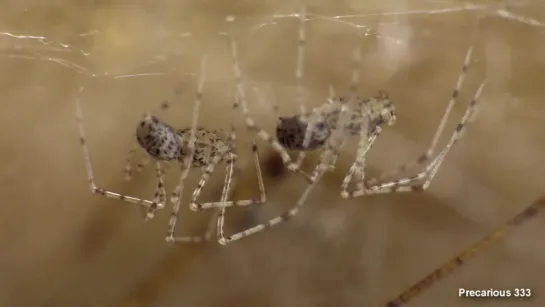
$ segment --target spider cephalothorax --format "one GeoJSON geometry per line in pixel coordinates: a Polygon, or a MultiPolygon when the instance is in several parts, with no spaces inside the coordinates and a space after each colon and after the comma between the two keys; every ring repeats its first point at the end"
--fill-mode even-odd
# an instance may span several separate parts
{"type": "MultiPolygon", "coordinates": [[[[376,131],[377,127],[385,126],[393,126],[396,121],[395,107],[387,92],[383,91],[379,91],[379,93],[375,96],[363,98],[359,97],[352,99],[345,97],[338,97],[327,100],[328,110],[323,115],[327,120],[328,126],[334,129],[340,129],[344,135],[360,136],[363,127],[369,137],[376,131]],[[345,113],[341,118],[341,109],[345,113]]],[[[315,109],[320,111],[320,108],[315,109]]]]}

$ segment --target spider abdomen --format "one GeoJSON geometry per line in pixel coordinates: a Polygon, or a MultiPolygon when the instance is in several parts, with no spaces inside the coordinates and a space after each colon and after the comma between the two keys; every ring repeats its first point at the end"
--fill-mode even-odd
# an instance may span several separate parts
{"type": "Polygon", "coordinates": [[[155,116],[145,115],[138,125],[136,132],[136,137],[139,145],[152,157],[159,160],[173,160],[178,158],[181,148],[181,141],[178,135],[174,129],[168,125],[160,121],[155,116]]]}
{"type": "Polygon", "coordinates": [[[322,147],[330,136],[331,132],[329,128],[324,123],[319,121],[314,123],[311,129],[309,141],[306,147],[304,142],[308,124],[302,121],[299,116],[293,116],[291,117],[280,117],[278,125],[276,127],[276,134],[278,142],[287,149],[299,151],[314,150],[322,147]]]}

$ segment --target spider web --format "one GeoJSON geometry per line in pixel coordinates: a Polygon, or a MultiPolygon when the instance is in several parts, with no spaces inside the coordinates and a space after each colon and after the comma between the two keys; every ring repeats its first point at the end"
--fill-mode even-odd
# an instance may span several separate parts
{"type": "MultiPolygon", "coordinates": [[[[516,57],[525,57],[517,47],[520,43],[543,66],[544,45],[535,43],[542,40],[545,24],[544,6],[537,1],[397,1],[360,4],[344,1],[331,6],[317,2],[308,6],[308,28],[304,83],[307,106],[316,106],[327,96],[329,83],[340,93],[345,93],[350,79],[351,51],[357,45],[362,46],[364,54],[360,95],[373,95],[379,88],[392,89],[398,107],[399,127],[387,135],[369,160],[377,171],[387,170],[418,155],[429,142],[459,71],[462,56],[470,44],[480,45],[456,113],[450,125],[455,124],[480,78],[487,76],[495,94],[485,100],[479,119],[468,131],[467,148],[452,156],[455,162],[447,163],[443,176],[429,193],[471,222],[466,225],[479,229],[496,224],[507,214],[515,211],[508,206],[527,195],[530,199],[543,186],[541,157],[545,151],[537,142],[545,137],[539,129],[545,117],[542,105],[535,103],[539,95],[513,79],[532,73],[527,65],[517,71],[513,62],[516,57]],[[497,153],[490,158],[478,143],[482,143],[497,153]],[[491,125],[498,132],[496,137],[484,133],[491,125]],[[457,168],[466,165],[475,169],[468,171],[457,168]],[[504,166],[505,172],[491,171],[504,166]]],[[[205,103],[201,116],[203,124],[214,124],[226,128],[228,123],[222,115],[229,111],[232,102],[230,54],[226,41],[218,32],[231,32],[240,41],[242,66],[251,97],[251,112],[271,132],[274,127],[273,104],[279,104],[281,114],[292,114],[298,110],[295,100],[296,85],[294,75],[299,7],[288,2],[274,5],[243,4],[214,10],[187,2],[150,5],[119,5],[96,10],[91,18],[80,12],[66,18],[71,29],[55,24],[44,28],[44,20],[22,24],[17,20],[33,20],[49,9],[18,3],[1,13],[0,56],[8,71],[25,63],[53,65],[68,79],[78,81],[66,87],[85,85],[93,126],[90,132],[96,140],[115,133],[127,140],[140,113],[155,108],[162,99],[185,101],[166,117],[179,125],[188,124],[200,56],[206,54],[209,59],[208,83],[205,95],[211,99],[205,103]]],[[[365,228],[357,228],[357,238],[367,250],[362,266],[369,280],[386,280],[388,260],[389,241],[376,239],[376,233],[395,238],[397,217],[392,208],[369,213],[365,228]]],[[[311,240],[319,232],[320,242],[338,242],[347,232],[349,218],[357,209],[340,209],[335,198],[314,204],[315,214],[302,214],[295,222],[303,228],[302,237],[311,240]]],[[[410,232],[417,238],[443,225],[419,207],[415,209],[419,215],[402,210],[401,214],[422,222],[422,229],[410,232]]],[[[394,292],[370,295],[384,285],[377,281],[366,289],[366,303],[377,303],[394,292]]],[[[297,292],[287,282],[274,289],[288,306],[297,292]]],[[[534,250],[530,233],[527,239],[507,243],[521,253],[534,250]]],[[[117,148],[98,150],[104,161],[114,151],[124,153],[128,143],[124,141],[117,148]]],[[[440,233],[426,237],[439,248],[448,248],[440,233]]],[[[347,286],[342,294],[348,297],[362,297],[361,288],[347,286]]],[[[353,157],[348,153],[335,180],[340,179],[353,157]]],[[[38,69],[27,76],[37,84],[45,80],[38,69]]],[[[396,284],[396,290],[421,275],[419,271],[396,284]]],[[[298,195],[299,187],[292,194],[289,188],[285,202],[298,195]]],[[[83,4],[74,11],[85,12],[90,4],[83,4]]],[[[533,259],[541,254],[535,251],[524,255],[533,259]]],[[[306,263],[302,271],[317,267],[306,263]]],[[[309,263],[326,260],[318,256],[309,263]]],[[[337,187],[339,182],[333,181],[326,184],[337,187]]],[[[66,101],[66,109],[71,111],[72,105],[66,101]]],[[[0,110],[9,110],[6,103],[0,110]]],[[[336,195],[337,189],[327,191],[336,195]]],[[[58,112],[64,116],[71,112],[58,112]]]]}

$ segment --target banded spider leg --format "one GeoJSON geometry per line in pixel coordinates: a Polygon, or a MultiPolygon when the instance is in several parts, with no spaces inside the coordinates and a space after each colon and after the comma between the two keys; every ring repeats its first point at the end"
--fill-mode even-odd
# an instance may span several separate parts
{"type": "Polygon", "coordinates": [[[460,122],[456,127],[449,140],[440,152],[434,159],[430,161],[436,149],[440,137],[443,133],[446,123],[453,108],[466,75],[471,58],[473,47],[470,47],[467,52],[462,66],[462,70],[459,76],[453,93],[433,138],[430,147],[416,160],[406,164],[393,171],[388,172],[375,179],[364,180],[364,170],[365,158],[372,145],[381,132],[380,127],[370,127],[371,135],[366,135],[363,130],[360,133],[360,144],[355,162],[352,165],[347,175],[344,179],[341,188],[341,196],[344,198],[350,198],[373,194],[416,191],[428,189],[434,177],[452,146],[459,140],[468,124],[474,116],[477,110],[477,103],[482,93],[486,80],[481,83],[471,100],[460,122]],[[404,171],[418,165],[426,165],[424,170],[413,176],[390,181],[383,182],[382,179],[399,174],[404,171]],[[354,173],[359,173],[357,188],[353,191],[348,191],[348,185],[352,179],[354,173]],[[367,146],[361,145],[367,141],[367,146]],[[377,181],[382,183],[375,184],[377,181]]]}
{"type": "MultiPolygon", "coordinates": [[[[281,155],[284,164],[289,170],[304,175],[310,182],[312,180],[309,175],[300,169],[301,164],[304,157],[304,153],[300,153],[297,160],[293,161],[285,147],[261,127],[251,118],[247,102],[246,94],[244,90],[238,56],[238,48],[234,38],[230,38],[231,51],[232,55],[233,69],[237,94],[240,100],[241,108],[245,123],[247,129],[258,137],[266,142],[277,152],[281,155]]],[[[304,6],[299,15],[299,30],[296,67],[295,75],[297,83],[297,99],[303,112],[305,112],[302,84],[304,55],[305,37],[305,33],[306,11],[304,6]]],[[[321,131],[317,134],[328,133],[328,131],[321,131]]],[[[312,144],[308,144],[308,148],[312,148],[312,144]]],[[[326,135],[319,135],[325,139],[326,135]]]]}
{"type": "MultiPolygon", "coordinates": [[[[216,213],[213,218],[216,222],[216,228],[219,243],[223,245],[228,244],[223,234],[226,208],[233,206],[246,206],[262,204],[266,202],[266,193],[261,172],[257,144],[253,141],[251,150],[260,194],[259,199],[237,200],[228,200],[234,178],[236,163],[238,157],[235,152],[236,134],[234,122],[231,127],[231,132],[227,137],[218,138],[221,134],[217,132],[206,136],[201,135],[199,139],[209,138],[208,142],[204,143],[196,143],[197,152],[204,152],[198,148],[207,145],[209,158],[203,167],[201,177],[197,186],[192,195],[190,203],[190,209],[194,211],[201,211],[207,209],[216,209],[216,213]],[[210,178],[213,173],[216,166],[222,162],[226,162],[226,175],[221,198],[219,202],[211,202],[199,203],[198,199],[206,183],[210,178]]],[[[167,241],[172,242],[179,242],[185,240],[182,238],[174,237],[174,230],[177,223],[179,208],[179,192],[174,192],[172,201],[175,205],[169,223],[169,229],[167,235],[167,241]]],[[[187,166],[182,172],[179,182],[183,182],[188,172],[187,166]]],[[[233,116],[238,108],[238,103],[235,95],[233,107],[233,116]]],[[[193,158],[194,164],[196,163],[195,158],[193,158]]],[[[207,232],[207,236],[212,235],[207,232]]]]}

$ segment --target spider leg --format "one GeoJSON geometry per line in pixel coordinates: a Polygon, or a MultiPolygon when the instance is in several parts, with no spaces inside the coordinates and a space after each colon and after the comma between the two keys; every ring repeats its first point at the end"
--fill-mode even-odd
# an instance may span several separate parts
{"type": "Polygon", "coordinates": [[[184,187],[184,183],[190,171],[195,153],[196,135],[197,124],[202,100],[203,89],[206,78],[206,57],[201,58],[200,76],[197,88],[195,103],[193,109],[193,116],[189,139],[187,147],[189,154],[183,156],[182,163],[182,168],[177,185],[172,193],[170,201],[173,205],[167,229],[167,234],[165,238],[167,243],[200,243],[206,240],[206,236],[179,236],[175,237],[174,232],[177,224],[181,202],[181,198],[184,187]]]}
{"type": "Polygon", "coordinates": [[[460,91],[468,71],[473,50],[473,46],[471,46],[466,53],[463,64],[454,89],[445,111],[428,149],[416,159],[400,166],[390,171],[384,173],[378,177],[368,179],[366,185],[372,185],[390,178],[421,165],[428,163],[435,153],[435,152],[439,139],[443,133],[445,127],[451,112],[456,103],[460,91]]]}
{"type": "MultiPolygon", "coordinates": [[[[339,152],[337,151],[333,148],[328,146],[326,149],[321,152],[319,161],[330,161],[324,165],[327,167],[322,171],[331,171],[335,168],[337,160],[338,160],[339,152]]],[[[314,179],[317,175],[317,172],[313,172],[312,176],[314,179]]]]}
{"type": "Polygon", "coordinates": [[[157,206],[150,206],[147,211],[146,215],[146,219],[150,219],[154,217],[156,212],[158,208],[163,208],[166,202],[166,190],[164,184],[164,173],[165,173],[162,169],[162,165],[161,161],[156,161],[156,174],[158,182],[155,193],[153,199],[157,206]]]}
{"type": "MultiPolygon", "coordinates": [[[[178,205],[173,209],[173,213],[169,222],[166,238],[167,242],[176,243],[199,243],[206,242],[211,240],[214,228],[216,225],[219,218],[224,216],[225,208],[217,208],[214,213],[209,219],[208,225],[206,230],[203,235],[195,236],[175,236],[174,234],[177,223],[179,208],[179,200],[176,200],[178,205]]],[[[226,173],[225,182],[222,192],[222,200],[226,199],[227,196],[230,191],[230,188],[232,184],[231,180],[233,163],[237,158],[232,158],[228,164],[226,173]]],[[[193,197],[199,197],[194,195],[193,197]]],[[[207,171],[205,170],[203,174],[207,171]]]]}
{"type": "MultiPolygon", "coordinates": [[[[220,201],[220,204],[226,203],[231,191],[234,170],[236,159],[236,154],[230,161],[227,165],[225,181],[224,187],[220,201]]],[[[219,243],[222,244],[222,239],[224,236],[224,223],[225,219],[226,207],[222,206],[216,208],[216,214],[211,218],[215,219],[216,225],[216,233],[219,243]]],[[[210,229],[209,227],[210,235],[213,228],[211,228],[213,224],[212,223],[210,229]]]]}
{"type": "MultiPolygon", "coordinates": [[[[334,87],[331,83],[328,87],[329,96],[331,99],[329,99],[325,102],[329,105],[333,105],[333,100],[332,100],[336,95],[334,87]]],[[[337,152],[333,154],[330,165],[329,164],[328,170],[332,171],[335,168],[339,153],[337,152]]],[[[320,156],[320,161],[323,161],[325,158],[326,153],[323,150],[320,156]]]]}
{"type": "MultiPolygon", "coordinates": [[[[205,168],[202,174],[198,184],[196,188],[193,193],[190,204],[190,209],[194,211],[199,211],[203,209],[203,204],[198,204],[197,200],[201,193],[204,187],[210,178],[214,171],[217,164],[219,164],[222,158],[227,157],[225,162],[229,164],[234,164],[237,159],[237,156],[231,153],[229,148],[225,147],[219,154],[215,156],[205,168]]],[[[228,181],[230,182],[232,175],[232,171],[226,175],[226,180],[224,183],[224,189],[228,181]]],[[[225,207],[221,206],[222,202],[219,202],[220,205],[216,207],[225,207]]]]}
{"type": "MultiPolygon", "coordinates": [[[[356,47],[353,52],[352,76],[349,88],[350,96],[349,100],[341,99],[341,109],[346,111],[346,104],[356,98],[357,88],[360,78],[360,69],[362,61],[361,52],[361,47],[356,47]]],[[[322,164],[313,171],[312,175],[306,177],[311,184],[318,176],[318,172],[321,172],[334,169],[337,161],[340,149],[335,146],[330,146],[329,150],[333,151],[331,158],[327,164],[327,170],[323,168],[326,164],[322,164]]],[[[326,111],[332,104],[332,100],[335,94],[334,88],[330,84],[329,89],[330,100],[324,106],[326,110],[319,111],[315,110],[313,111],[321,115],[315,120],[324,120],[326,115],[330,112],[326,111]]],[[[304,148],[308,148],[313,130],[307,128],[305,134],[303,145],[304,148]]],[[[342,126],[343,123],[350,119],[342,119],[340,116],[337,121],[337,129],[340,132],[344,132],[342,126]]],[[[306,153],[305,151],[300,151],[297,163],[299,168],[306,153]]],[[[319,161],[325,161],[323,156],[329,154],[327,150],[323,150],[319,161]]],[[[314,127],[314,122],[310,121],[307,127],[314,127]]],[[[343,142],[342,145],[337,144],[337,146],[343,146],[343,142]]]]}
{"type": "Polygon", "coordinates": [[[132,178],[132,161],[136,152],[136,147],[133,146],[129,151],[127,154],[125,166],[123,171],[124,177],[124,178],[126,181],[130,181],[132,178]]]}
{"type": "MultiPolygon", "coordinates": [[[[242,200],[228,201],[232,185],[232,181],[236,180],[234,173],[237,157],[234,153],[232,148],[226,147],[221,155],[217,155],[206,168],[202,175],[199,183],[193,194],[192,200],[190,204],[190,208],[195,211],[200,211],[206,209],[216,208],[216,214],[211,218],[216,218],[218,241],[221,244],[226,244],[224,233],[224,225],[226,208],[236,206],[246,206],[264,204],[266,201],[266,193],[263,180],[262,171],[261,171],[257,145],[254,139],[252,146],[252,153],[258,182],[258,186],[260,194],[260,198],[256,200],[242,200]],[[219,163],[222,155],[227,157],[226,160],[227,166],[222,197],[219,202],[197,203],[197,199],[206,182],[210,177],[214,169],[215,165],[219,163]]],[[[233,144],[235,143],[236,134],[233,126],[232,132],[230,138],[233,144]]],[[[234,110],[238,107],[235,98],[234,110]]]]}
{"type": "Polygon", "coordinates": [[[256,225],[247,229],[228,236],[220,236],[219,243],[223,245],[242,239],[249,236],[263,231],[267,229],[287,221],[294,217],[298,212],[300,208],[304,205],[308,196],[319,180],[324,173],[321,173],[314,183],[309,184],[302,194],[293,208],[277,216],[272,218],[266,222],[261,224],[256,225]]]}
{"type": "MultiPolygon", "coordinates": [[[[305,116],[306,112],[305,98],[303,95],[303,75],[304,71],[303,67],[304,61],[304,52],[306,44],[306,9],[303,5],[299,17],[299,32],[297,51],[297,57],[295,74],[297,86],[297,100],[300,107],[301,116],[305,116]]],[[[308,129],[309,126],[312,127],[312,121],[307,127],[305,137],[303,144],[303,148],[308,148],[312,132],[312,129],[308,129]]],[[[299,170],[306,155],[306,151],[300,151],[298,154],[295,164],[299,170]]]]}
{"type": "MultiPolygon", "coordinates": [[[[332,84],[329,84],[328,89],[330,99],[329,99],[325,102],[330,105],[334,104],[332,99],[336,96],[335,90],[332,84]]],[[[338,152],[333,155],[331,162],[329,166],[329,170],[332,171],[335,167],[339,154],[338,152]]],[[[321,155],[320,159],[321,161],[324,157],[322,156],[326,153],[322,152],[321,155]]]]}
{"type": "MultiPolygon", "coordinates": [[[[132,179],[133,174],[133,169],[132,162],[137,150],[135,146],[128,151],[126,159],[125,166],[123,170],[123,176],[126,182],[127,181],[131,181],[132,179]]],[[[149,156],[146,156],[139,161],[134,169],[134,171],[138,172],[139,173],[143,171],[145,167],[149,164],[150,160],[151,160],[149,156]]]]}
{"type": "Polygon", "coordinates": [[[145,167],[149,164],[150,160],[150,158],[149,156],[145,156],[140,162],[139,161],[136,165],[135,171],[139,173],[143,171],[145,167]]]}
{"type": "Polygon", "coordinates": [[[347,134],[343,126],[350,121],[350,114],[349,116],[347,106],[343,104],[340,109],[338,117],[335,124],[337,128],[332,130],[332,132],[325,145],[325,149],[321,152],[319,163],[314,169],[311,174],[309,181],[312,184],[322,177],[323,173],[324,173],[335,168],[335,165],[341,150],[346,143],[347,134]]]}
{"type": "Polygon", "coordinates": [[[452,147],[461,137],[467,125],[473,117],[477,110],[477,102],[481,94],[485,84],[483,81],[471,101],[461,121],[455,129],[450,139],[438,156],[434,160],[427,164],[426,168],[421,172],[414,176],[386,182],[372,186],[366,187],[353,193],[348,197],[356,197],[365,195],[415,191],[427,189],[431,183],[434,177],[449,151],[452,147]]]}
{"type": "Polygon", "coordinates": [[[267,132],[258,124],[254,120],[251,116],[249,110],[246,96],[246,92],[244,88],[238,56],[238,48],[234,38],[230,37],[230,42],[232,57],[232,65],[235,82],[236,93],[240,101],[241,110],[244,117],[245,124],[247,129],[261,139],[271,146],[274,151],[275,151],[281,156],[283,163],[290,171],[302,174],[306,176],[306,173],[300,170],[300,166],[292,160],[287,150],[271,135],[267,132]]]}
{"type": "Polygon", "coordinates": [[[167,234],[165,240],[169,243],[202,243],[210,240],[210,222],[205,233],[202,235],[194,235],[196,236],[189,235],[179,236],[175,236],[175,231],[178,221],[179,212],[181,205],[180,201],[184,186],[183,187],[183,183],[187,177],[190,169],[186,167],[182,166],[179,182],[175,190],[172,194],[171,198],[171,202],[173,206],[167,229],[167,234]]]}
{"type": "MultiPolygon", "coordinates": [[[[190,209],[194,211],[200,211],[213,208],[223,208],[235,206],[247,206],[257,204],[262,204],[266,202],[266,195],[259,158],[257,145],[254,138],[252,145],[252,154],[258,182],[258,186],[260,193],[260,199],[256,200],[244,200],[228,201],[222,198],[219,202],[197,203],[197,198],[205,184],[219,160],[215,160],[205,168],[197,188],[194,192],[192,200],[190,204],[190,209]]],[[[228,163],[227,173],[224,188],[230,189],[230,185],[228,184],[233,178],[233,174],[238,156],[234,154],[236,146],[236,134],[235,119],[239,106],[239,97],[235,91],[232,109],[233,107],[231,130],[228,139],[231,148],[226,147],[225,150],[217,157],[227,156],[226,162],[228,163]]]]}
{"type": "Polygon", "coordinates": [[[337,145],[333,145],[328,142],[325,148],[321,151],[319,162],[313,170],[308,180],[310,184],[313,184],[326,172],[334,169],[336,162],[338,158],[340,149],[344,146],[345,142],[341,142],[341,143],[337,145]]]}
{"type": "MultiPolygon", "coordinates": [[[[361,49],[359,46],[354,49],[353,54],[352,74],[349,88],[350,96],[348,100],[342,99],[338,117],[336,123],[336,129],[333,129],[332,134],[326,144],[326,149],[321,153],[320,162],[313,171],[309,179],[311,183],[321,176],[322,173],[334,169],[341,149],[345,144],[346,135],[347,131],[344,130],[344,125],[351,120],[347,114],[348,108],[347,103],[353,102],[357,95],[357,88],[360,78],[360,69],[362,61],[361,53],[361,49]]],[[[330,97],[333,98],[335,92],[333,86],[329,85],[329,89],[330,97]]],[[[307,132],[305,136],[305,143],[310,136],[308,129],[307,128],[307,132]]],[[[332,105],[332,101],[330,101],[324,106],[327,108],[332,105]]],[[[364,126],[362,124],[362,130],[364,130],[364,126]]]]}
{"type": "Polygon", "coordinates": [[[235,119],[239,106],[239,97],[235,90],[232,108],[233,111],[232,116],[231,133],[229,134],[228,141],[229,146],[225,146],[222,150],[205,168],[198,185],[194,192],[190,205],[190,209],[194,211],[200,211],[212,208],[222,208],[234,206],[241,206],[252,205],[255,203],[264,203],[266,199],[258,155],[257,154],[257,147],[255,139],[252,146],[252,155],[253,153],[255,167],[258,174],[258,181],[261,194],[261,201],[248,200],[228,201],[222,198],[219,202],[197,203],[197,199],[202,189],[211,175],[215,167],[220,161],[222,158],[226,158],[226,163],[228,164],[226,178],[223,186],[228,190],[230,189],[230,183],[232,179],[234,170],[238,156],[234,154],[236,146],[236,134],[235,119]]]}
{"type": "Polygon", "coordinates": [[[350,193],[348,190],[348,186],[352,180],[354,174],[357,174],[357,178],[358,190],[364,189],[365,172],[365,168],[366,156],[381,133],[381,128],[377,126],[375,130],[370,137],[367,136],[367,132],[362,125],[362,130],[356,158],[355,162],[351,166],[347,174],[343,180],[341,187],[341,197],[345,198],[349,198],[350,193]]]}
{"type": "MultiPolygon", "coordinates": [[[[258,182],[258,186],[260,195],[260,199],[250,200],[238,200],[232,201],[222,200],[218,202],[198,203],[196,201],[199,194],[206,181],[211,175],[205,175],[206,171],[201,178],[201,182],[199,183],[200,189],[196,190],[191,201],[190,208],[195,211],[200,211],[213,208],[220,208],[235,207],[257,205],[266,203],[266,193],[264,185],[263,178],[258,155],[257,150],[258,150],[257,146],[254,141],[252,145],[252,153],[258,182]]],[[[236,156],[230,160],[228,160],[228,164],[235,164],[236,160],[236,156]]],[[[232,168],[230,171],[232,177],[232,168]]]]}
{"type": "MultiPolygon", "coordinates": [[[[80,142],[87,174],[87,179],[91,192],[108,198],[119,200],[126,202],[140,205],[146,208],[155,207],[159,206],[156,202],[144,199],[126,195],[103,189],[98,187],[96,183],[94,173],[87,143],[87,139],[84,124],[84,118],[80,98],[75,99],[76,117],[80,142]]],[[[84,88],[79,88],[80,95],[84,88]]]]}

